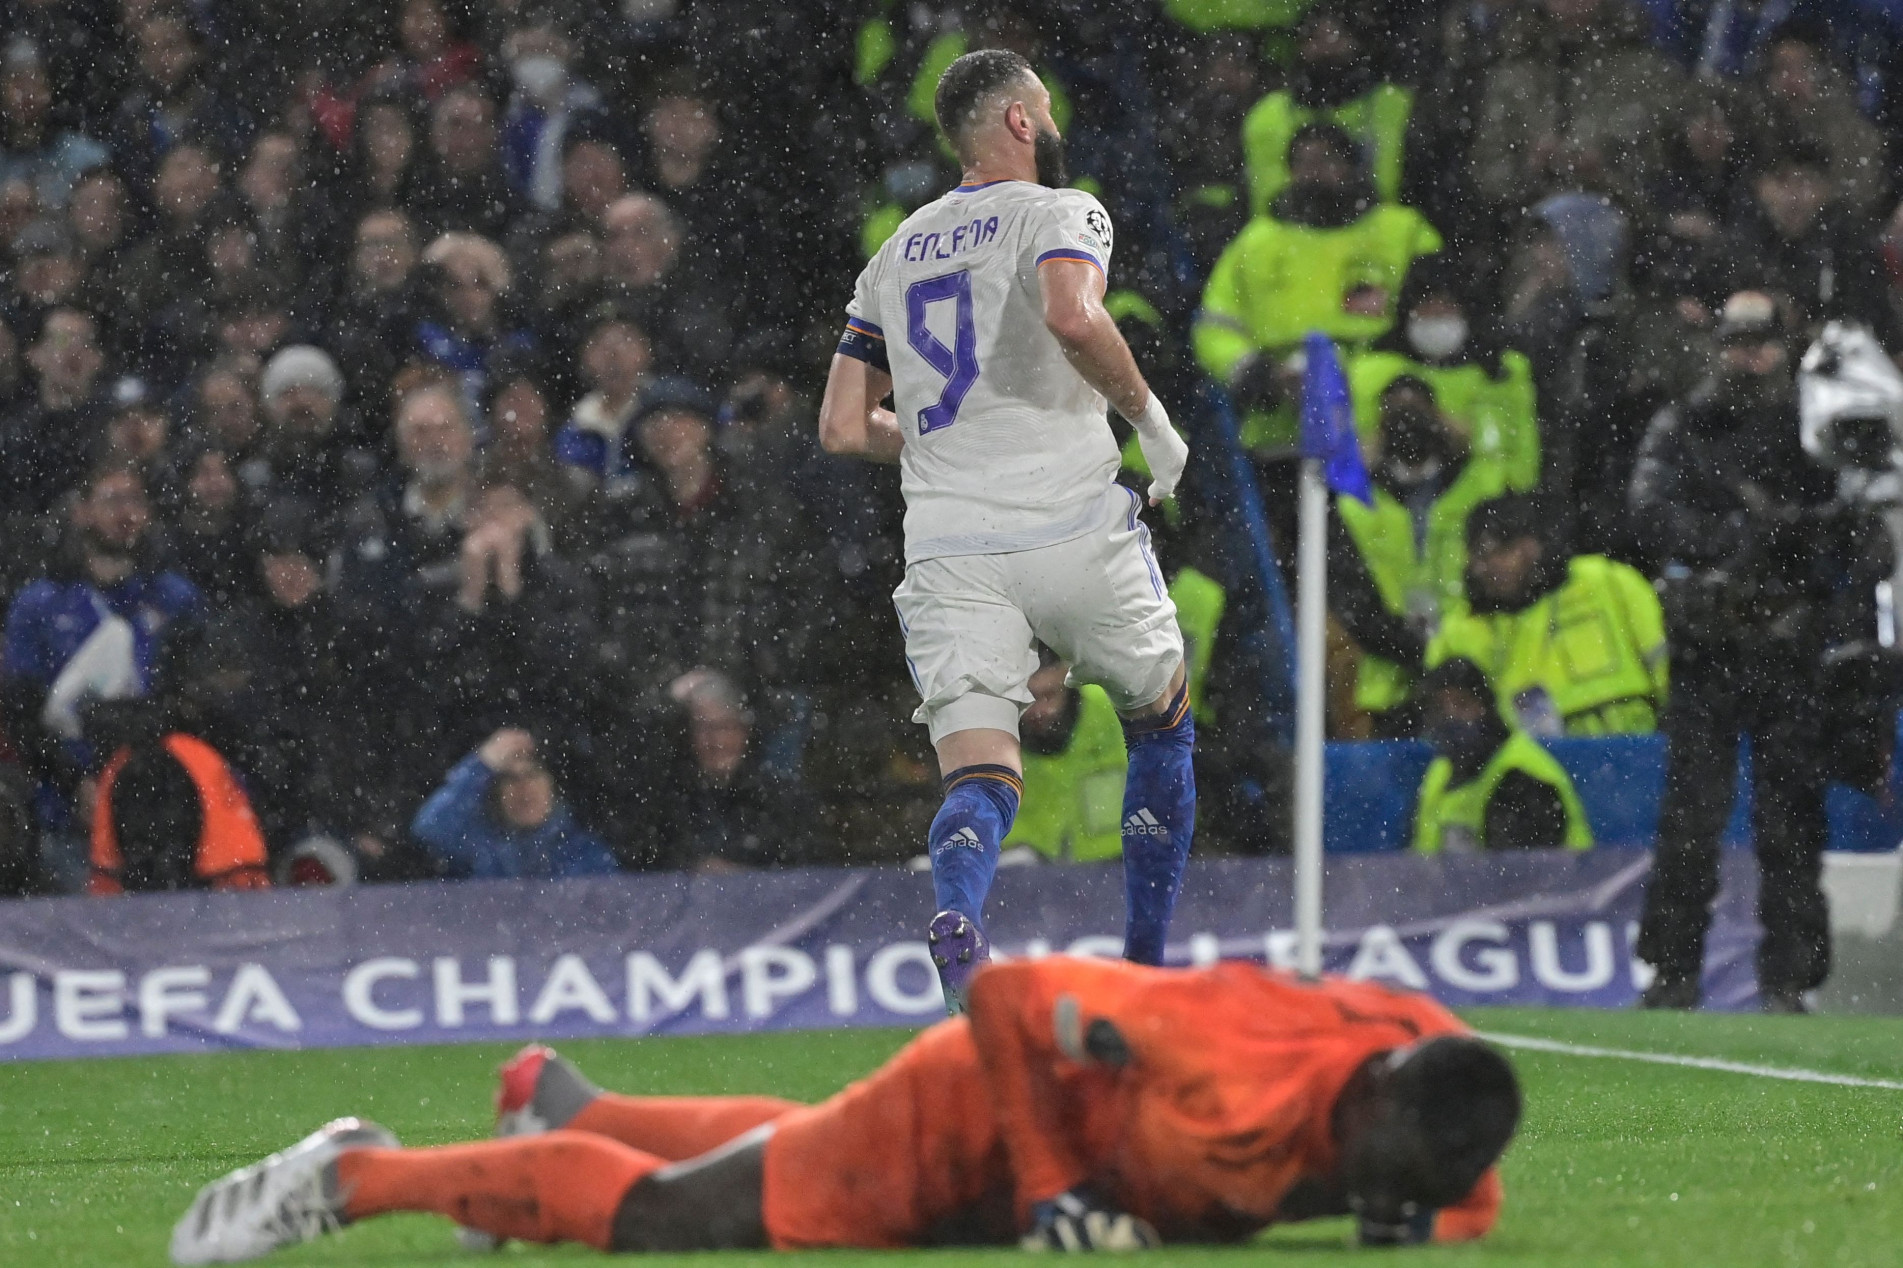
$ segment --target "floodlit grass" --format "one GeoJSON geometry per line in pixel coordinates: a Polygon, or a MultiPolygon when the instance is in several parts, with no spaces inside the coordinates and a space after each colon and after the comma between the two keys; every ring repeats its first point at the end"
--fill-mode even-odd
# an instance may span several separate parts
{"type": "MultiPolygon", "coordinates": [[[[1903,1092],[1798,1084],[1720,1073],[1557,1055],[1516,1053],[1529,1104],[1526,1126],[1506,1162],[1507,1213],[1483,1245],[1396,1252],[1406,1263],[1518,1265],[1903,1265],[1903,1092]]],[[[486,1133],[494,1067],[510,1050],[492,1045],[0,1065],[0,1265],[161,1265],[171,1224],[204,1181],[279,1147],[338,1114],[359,1113],[391,1126],[410,1144],[444,1143],[486,1133]]],[[[1841,1017],[1775,1018],[1485,1010],[1471,1017],[1481,1029],[1604,1045],[1903,1079],[1903,1021],[1841,1017]]],[[[606,1087],[652,1093],[767,1092],[813,1100],[875,1066],[907,1038],[900,1031],[859,1031],[791,1035],[567,1043],[563,1048],[606,1087]]],[[[456,1248],[445,1222],[421,1216],[379,1220],[274,1259],[282,1264],[481,1264],[456,1248]]],[[[1237,1250],[1169,1249],[1144,1258],[1150,1264],[1231,1263],[1268,1254],[1276,1264],[1336,1264],[1386,1253],[1353,1251],[1344,1221],[1278,1229],[1256,1246],[1237,1250]]],[[[1007,1262],[1015,1252],[804,1254],[803,1263],[1007,1262]]],[[[589,1251],[512,1248],[491,1262],[509,1268],[592,1259],[589,1251]]],[[[788,1260],[763,1254],[683,1258],[708,1268],[788,1260]]]]}

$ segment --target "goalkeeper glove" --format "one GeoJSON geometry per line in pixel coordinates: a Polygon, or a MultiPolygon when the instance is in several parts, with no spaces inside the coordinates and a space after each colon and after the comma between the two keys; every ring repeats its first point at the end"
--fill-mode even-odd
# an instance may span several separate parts
{"type": "Polygon", "coordinates": [[[1376,1216],[1363,1211],[1358,1218],[1357,1238],[1360,1245],[1367,1246],[1418,1245],[1432,1240],[1436,1214],[1435,1209],[1407,1203],[1398,1211],[1376,1216]]]}
{"type": "Polygon", "coordinates": [[[1173,496],[1189,457],[1188,446],[1172,427],[1168,415],[1153,391],[1139,416],[1128,419],[1136,429],[1139,445],[1153,476],[1148,492],[1151,503],[1155,504],[1173,496]]]}
{"type": "Polygon", "coordinates": [[[1103,1206],[1091,1196],[1078,1190],[1071,1190],[1033,1207],[1033,1228],[1021,1239],[1020,1248],[1027,1251],[1049,1250],[1069,1252],[1142,1250],[1156,1247],[1161,1242],[1153,1227],[1138,1217],[1103,1206]]]}

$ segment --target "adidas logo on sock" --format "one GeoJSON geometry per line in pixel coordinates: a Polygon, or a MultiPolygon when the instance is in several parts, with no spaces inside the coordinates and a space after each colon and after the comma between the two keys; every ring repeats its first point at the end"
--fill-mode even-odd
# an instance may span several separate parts
{"type": "Polygon", "coordinates": [[[1124,835],[1169,836],[1169,830],[1161,824],[1147,808],[1141,808],[1126,818],[1122,828],[1124,835]]]}
{"type": "Polygon", "coordinates": [[[970,827],[963,827],[944,840],[939,847],[941,851],[953,848],[968,848],[982,851],[984,847],[983,842],[970,827]]]}

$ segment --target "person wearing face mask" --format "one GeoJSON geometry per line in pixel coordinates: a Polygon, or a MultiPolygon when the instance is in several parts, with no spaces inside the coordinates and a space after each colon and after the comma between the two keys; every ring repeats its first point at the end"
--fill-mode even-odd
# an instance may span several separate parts
{"type": "Polygon", "coordinates": [[[1311,330],[1327,334],[1352,353],[1392,330],[1398,295],[1415,260],[1441,250],[1442,237],[1416,210],[1377,201],[1358,146],[1347,132],[1330,123],[1312,122],[1299,127],[1287,149],[1291,181],[1264,214],[1256,216],[1223,252],[1210,274],[1191,338],[1198,362],[1228,388],[1243,418],[1243,443],[1256,450],[1287,449],[1294,441],[1293,383],[1299,376],[1298,344],[1311,330]]]}
{"type": "Polygon", "coordinates": [[[1819,884],[1820,856],[1826,840],[1824,654],[1873,615],[1868,598],[1889,567],[1887,542],[1860,514],[1836,504],[1836,475],[1811,459],[1800,446],[1792,335],[1777,301],[1762,291],[1740,291],[1724,302],[1717,329],[1719,349],[1709,378],[1684,399],[1668,405],[1652,418],[1627,493],[1634,526],[1658,564],[1671,652],[1672,695],[1664,719],[1668,757],[1657,854],[1636,951],[1658,971],[1642,1000],[1644,1007],[1691,1008],[1699,1003],[1704,940],[1717,887],[1718,840],[1731,811],[1739,737],[1749,737],[1753,755],[1753,843],[1760,869],[1758,913],[1766,934],[1757,951],[1757,979],[1766,1011],[1806,1012],[1804,995],[1827,977],[1831,949],[1827,903],[1819,884]]]}
{"type": "Polygon", "coordinates": [[[1331,609],[1364,652],[1356,674],[1355,707],[1373,717],[1375,735],[1392,738],[1411,733],[1415,719],[1408,705],[1410,684],[1430,638],[1444,618],[1465,610],[1466,522],[1474,507],[1507,491],[1507,474],[1498,461],[1471,452],[1458,430],[1440,410],[1431,388],[1421,380],[1402,376],[1382,392],[1378,430],[1372,438],[1373,505],[1344,496],[1337,500],[1336,532],[1330,534],[1331,609]]]}
{"type": "Polygon", "coordinates": [[[1265,96],[1249,112],[1243,121],[1243,142],[1251,215],[1263,214],[1291,182],[1288,146],[1298,128],[1312,120],[1336,124],[1355,138],[1367,155],[1376,194],[1382,202],[1397,202],[1401,197],[1405,145],[1413,102],[1411,89],[1378,80],[1361,32],[1352,21],[1348,7],[1329,0],[1306,11],[1294,32],[1295,60],[1286,86],[1265,96]]]}
{"type": "Polygon", "coordinates": [[[1503,715],[1539,738],[1654,731],[1667,697],[1668,667],[1662,610],[1651,582],[1634,568],[1596,554],[1567,557],[1556,542],[1554,508],[1533,495],[1510,494],[1479,505],[1468,520],[1467,612],[1447,616],[1426,651],[1429,668],[1456,658],[1471,660],[1487,672],[1503,715]]]}
{"type": "Polygon", "coordinates": [[[1461,262],[1436,254],[1415,265],[1402,288],[1397,325],[1367,352],[1351,357],[1346,367],[1358,430],[1364,433],[1375,424],[1381,392],[1397,378],[1408,374],[1431,385],[1442,410],[1460,427],[1474,451],[1498,459],[1507,469],[1515,488],[1531,488],[1540,481],[1541,457],[1537,392],[1531,361],[1520,351],[1500,348],[1486,330],[1476,329],[1460,279],[1461,262]]]}
{"type": "Polygon", "coordinates": [[[572,39],[552,15],[541,14],[509,35],[504,43],[513,89],[501,121],[500,138],[503,170],[511,188],[538,212],[553,213],[563,205],[564,140],[571,127],[602,112],[602,96],[593,86],[576,78],[569,67],[575,52],[572,39]]]}
{"type": "Polygon", "coordinates": [[[1471,661],[1456,658],[1443,663],[1423,680],[1419,693],[1425,721],[1425,736],[1437,754],[1422,782],[1417,801],[1413,850],[1425,854],[1561,847],[1580,851],[1593,846],[1591,830],[1573,783],[1556,760],[1523,730],[1508,723],[1494,706],[1494,693],[1483,671],[1471,661]]]}

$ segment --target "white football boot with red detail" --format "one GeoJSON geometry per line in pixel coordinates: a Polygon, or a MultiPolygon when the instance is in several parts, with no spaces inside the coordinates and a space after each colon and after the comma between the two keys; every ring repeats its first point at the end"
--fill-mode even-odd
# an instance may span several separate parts
{"type": "Polygon", "coordinates": [[[337,1180],[336,1161],[342,1153],[354,1148],[397,1148],[397,1137],[379,1125],[354,1117],[335,1120],[296,1144],[207,1185],[175,1227],[169,1248],[173,1264],[188,1265],[240,1262],[335,1231],[346,1223],[345,1206],[348,1195],[337,1180]]]}

